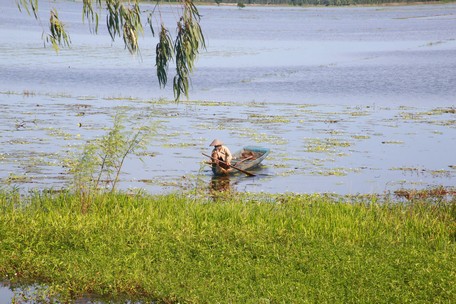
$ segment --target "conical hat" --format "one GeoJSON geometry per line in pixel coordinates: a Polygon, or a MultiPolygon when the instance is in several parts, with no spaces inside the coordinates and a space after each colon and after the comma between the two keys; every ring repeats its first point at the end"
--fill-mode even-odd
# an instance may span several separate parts
{"type": "Polygon", "coordinates": [[[210,145],[211,146],[216,146],[223,145],[223,142],[217,139],[214,139],[210,145]]]}

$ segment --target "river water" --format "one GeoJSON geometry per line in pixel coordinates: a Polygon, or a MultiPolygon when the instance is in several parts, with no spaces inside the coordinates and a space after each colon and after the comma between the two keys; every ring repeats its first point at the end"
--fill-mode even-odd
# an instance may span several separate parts
{"type": "MultiPolygon", "coordinates": [[[[82,2],[69,1],[40,2],[40,22],[18,10],[13,1],[2,1],[0,23],[0,181],[7,186],[17,186],[24,189],[65,188],[71,181],[65,163],[76,156],[87,141],[106,134],[116,113],[125,113],[128,128],[155,123],[158,131],[141,155],[128,158],[121,176],[120,189],[144,189],[152,194],[186,189],[212,187],[211,171],[200,152],[210,152],[208,145],[214,138],[220,138],[234,151],[245,145],[269,146],[271,153],[253,178],[237,175],[230,178],[227,188],[238,191],[282,193],[334,192],[342,194],[381,193],[401,188],[425,188],[439,185],[455,186],[456,113],[456,4],[434,5],[324,8],[199,6],[207,47],[196,63],[189,99],[175,104],[171,86],[160,89],[154,72],[154,53],[156,38],[146,31],[140,42],[141,56],[130,56],[119,38],[113,43],[101,22],[99,35],[92,35],[81,17],[82,2]],[[51,47],[43,47],[42,34],[48,18],[49,4],[57,9],[71,36],[72,46],[56,54],[51,47]]],[[[161,15],[173,34],[178,8],[163,6],[161,15]]],[[[143,10],[153,9],[151,5],[143,4],[143,10]]],[[[174,70],[170,65],[170,80],[174,70]]]]}

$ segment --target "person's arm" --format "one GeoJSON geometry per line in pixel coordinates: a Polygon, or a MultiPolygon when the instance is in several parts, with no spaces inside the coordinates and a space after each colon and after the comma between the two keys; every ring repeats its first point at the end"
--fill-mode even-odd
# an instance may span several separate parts
{"type": "Polygon", "coordinates": [[[212,162],[213,164],[217,164],[217,166],[219,162],[218,161],[218,154],[216,150],[214,149],[212,152],[211,157],[212,155],[212,162]]]}
{"type": "Polygon", "coordinates": [[[224,152],[226,156],[226,161],[229,165],[230,163],[231,165],[232,155],[230,151],[227,147],[224,147],[224,152]]]}

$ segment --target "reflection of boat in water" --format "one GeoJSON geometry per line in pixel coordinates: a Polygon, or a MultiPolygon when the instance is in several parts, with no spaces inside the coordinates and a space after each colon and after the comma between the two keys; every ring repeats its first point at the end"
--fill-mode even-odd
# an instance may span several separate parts
{"type": "MultiPolygon", "coordinates": [[[[239,169],[244,171],[249,170],[257,166],[266,158],[270,151],[270,149],[268,148],[252,146],[246,146],[241,150],[233,154],[233,157],[231,161],[231,165],[239,169]]],[[[239,172],[239,171],[233,168],[229,168],[228,170],[223,170],[220,166],[216,164],[212,164],[212,170],[215,175],[225,175],[230,173],[239,172]]]]}

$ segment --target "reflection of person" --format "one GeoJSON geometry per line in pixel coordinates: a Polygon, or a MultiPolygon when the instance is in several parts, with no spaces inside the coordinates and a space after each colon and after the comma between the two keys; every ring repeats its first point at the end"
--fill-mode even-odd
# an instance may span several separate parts
{"type": "Polygon", "coordinates": [[[232,155],[230,151],[227,147],[223,145],[223,142],[217,139],[214,139],[210,145],[210,146],[214,146],[214,149],[212,151],[212,155],[213,159],[216,159],[212,162],[220,166],[225,169],[228,169],[232,159],[232,155]],[[222,163],[219,163],[219,161],[222,161],[226,163],[226,165],[222,163]]]}
{"type": "Polygon", "coordinates": [[[230,192],[231,190],[230,180],[229,176],[213,176],[211,180],[210,187],[211,192],[214,192],[215,195],[218,192],[230,192]]]}

